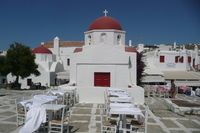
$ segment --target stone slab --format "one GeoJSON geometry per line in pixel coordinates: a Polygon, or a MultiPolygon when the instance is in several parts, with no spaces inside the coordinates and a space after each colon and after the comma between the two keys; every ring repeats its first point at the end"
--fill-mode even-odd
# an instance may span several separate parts
{"type": "Polygon", "coordinates": [[[200,125],[190,120],[177,120],[177,121],[187,128],[196,128],[200,129],[200,125]]]}
{"type": "Polygon", "coordinates": [[[168,128],[179,128],[179,126],[172,121],[171,120],[167,120],[161,119],[161,123],[162,121],[164,125],[168,128]]]}

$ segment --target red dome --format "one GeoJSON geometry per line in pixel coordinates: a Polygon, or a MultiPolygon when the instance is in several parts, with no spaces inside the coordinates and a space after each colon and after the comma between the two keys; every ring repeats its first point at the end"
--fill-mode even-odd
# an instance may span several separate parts
{"type": "Polygon", "coordinates": [[[94,22],[93,20],[93,23],[90,25],[89,30],[96,30],[107,29],[122,30],[122,28],[119,22],[115,19],[111,17],[104,16],[104,17],[97,18],[94,22]]]}
{"type": "Polygon", "coordinates": [[[52,54],[52,53],[48,48],[41,46],[38,47],[32,50],[32,53],[37,54],[35,53],[44,54],[52,54]]]}

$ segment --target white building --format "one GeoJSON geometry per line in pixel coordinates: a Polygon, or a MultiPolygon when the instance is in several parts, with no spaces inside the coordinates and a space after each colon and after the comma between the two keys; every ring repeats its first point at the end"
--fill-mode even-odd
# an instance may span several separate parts
{"type": "Polygon", "coordinates": [[[200,59],[199,52],[197,47],[196,45],[194,50],[187,50],[183,45],[182,49],[178,49],[176,43],[176,41],[173,46],[174,47],[165,46],[168,48],[164,48],[164,45],[162,45],[162,49],[156,49],[156,50],[145,53],[145,60],[147,67],[144,72],[146,72],[145,74],[149,76],[149,75],[160,76],[158,77],[154,77],[155,80],[162,82],[167,81],[165,82],[170,82],[170,80],[174,79],[177,86],[178,85],[196,86],[200,86],[200,74],[199,72],[195,72],[195,68],[193,67],[200,65],[200,59]],[[163,81],[163,77],[165,80],[163,81]],[[157,71],[154,70],[157,69],[157,71]]]}
{"type": "MultiPolygon", "coordinates": [[[[60,62],[56,61],[56,55],[53,55],[51,51],[44,47],[40,46],[31,51],[36,55],[36,57],[35,61],[37,65],[38,63],[38,71],[40,71],[41,75],[37,77],[36,77],[33,75],[30,76],[26,78],[22,79],[20,77],[19,82],[20,84],[21,82],[21,88],[24,88],[29,89],[31,83],[38,83],[40,82],[42,86],[44,86],[55,85],[57,81],[56,78],[56,73],[61,72],[59,71],[64,71],[64,68],[62,62],[60,62]]],[[[12,74],[8,74],[7,76],[8,82],[12,82],[15,81],[16,77],[11,75],[12,74]]]]}

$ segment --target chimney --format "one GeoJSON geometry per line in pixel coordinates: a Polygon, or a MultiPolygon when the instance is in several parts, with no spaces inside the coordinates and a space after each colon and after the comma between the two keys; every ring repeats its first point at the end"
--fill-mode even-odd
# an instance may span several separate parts
{"type": "Polygon", "coordinates": [[[176,41],[174,41],[174,49],[176,49],[176,41]]]}
{"type": "Polygon", "coordinates": [[[132,40],[129,40],[129,45],[131,48],[132,44],[132,40]]]}
{"type": "Polygon", "coordinates": [[[41,45],[44,45],[44,42],[41,42],[41,45]]]}

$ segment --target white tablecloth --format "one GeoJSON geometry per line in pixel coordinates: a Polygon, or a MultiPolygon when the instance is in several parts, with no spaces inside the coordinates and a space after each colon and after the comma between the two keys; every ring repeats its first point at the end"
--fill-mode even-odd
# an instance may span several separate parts
{"type": "Polygon", "coordinates": [[[34,98],[37,99],[43,99],[52,101],[58,98],[56,97],[58,96],[54,96],[40,95],[35,95],[34,98]]]}
{"type": "Polygon", "coordinates": [[[144,115],[143,115],[141,110],[137,108],[111,108],[110,110],[110,114],[123,114],[128,115],[126,114],[135,115],[140,115],[144,117],[144,115]]]}
{"type": "Polygon", "coordinates": [[[132,98],[130,97],[111,97],[108,99],[112,102],[132,102],[132,98]]]}
{"type": "Polygon", "coordinates": [[[129,103],[110,103],[110,105],[109,105],[111,109],[118,108],[131,108],[135,107],[133,104],[129,103]]]}
{"type": "Polygon", "coordinates": [[[40,106],[31,106],[29,111],[27,113],[26,118],[26,122],[24,126],[22,127],[18,133],[31,133],[35,131],[40,127],[41,123],[45,123],[46,121],[46,111],[44,107],[40,106]]]}
{"type": "Polygon", "coordinates": [[[127,92],[109,92],[110,95],[115,95],[119,97],[127,97],[128,96],[127,92]]]}
{"type": "Polygon", "coordinates": [[[53,95],[59,94],[59,95],[63,96],[64,94],[64,92],[58,91],[54,91],[50,90],[49,93],[53,95]]]}
{"type": "Polygon", "coordinates": [[[58,110],[66,106],[67,105],[62,105],[48,104],[43,104],[42,107],[43,107],[47,110],[58,110]]]}
{"type": "Polygon", "coordinates": [[[24,106],[26,102],[31,101],[33,102],[33,105],[38,106],[43,104],[46,103],[50,102],[52,100],[40,99],[31,98],[31,99],[26,100],[19,102],[24,106]]]}

